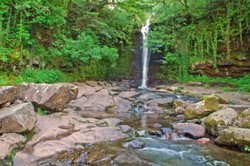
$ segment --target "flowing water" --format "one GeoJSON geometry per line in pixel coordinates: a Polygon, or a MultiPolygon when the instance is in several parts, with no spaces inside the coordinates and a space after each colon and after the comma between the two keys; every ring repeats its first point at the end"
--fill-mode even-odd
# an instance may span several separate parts
{"type": "Polygon", "coordinates": [[[143,62],[142,77],[142,83],[140,87],[139,88],[143,89],[147,88],[148,73],[149,57],[150,59],[149,54],[149,50],[147,44],[149,43],[147,42],[148,36],[150,25],[150,20],[149,18],[146,22],[146,25],[142,27],[141,32],[143,36],[143,45],[142,58],[143,62]]]}
{"type": "MultiPolygon", "coordinates": [[[[145,162],[152,166],[250,166],[250,155],[246,153],[243,153],[214,145],[212,143],[204,145],[199,144],[193,139],[178,135],[173,135],[173,140],[168,140],[165,135],[160,136],[156,136],[148,134],[147,131],[158,130],[167,130],[171,128],[171,123],[179,122],[178,117],[170,116],[164,113],[154,113],[145,110],[140,100],[140,96],[137,96],[130,99],[134,101],[133,110],[130,116],[119,117],[123,120],[123,124],[131,126],[134,129],[129,138],[116,142],[106,142],[94,145],[80,153],[85,154],[87,150],[89,156],[98,156],[103,155],[104,159],[111,157],[106,164],[100,164],[98,165],[117,166],[124,166],[122,165],[132,166],[149,165],[143,163],[145,162]],[[124,144],[132,140],[136,140],[144,143],[144,147],[140,149],[129,149],[124,147],[124,144]],[[162,124],[159,128],[155,127],[155,123],[162,124]],[[119,163],[118,159],[123,161],[119,163]],[[140,133],[139,135],[134,133],[140,133]]],[[[180,99],[189,103],[195,103],[199,101],[197,98],[193,97],[175,94],[153,91],[147,90],[143,90],[142,95],[146,95],[148,99],[142,100],[146,102],[152,99],[167,98],[180,99]]],[[[81,164],[85,166],[87,164],[81,164]]]]}

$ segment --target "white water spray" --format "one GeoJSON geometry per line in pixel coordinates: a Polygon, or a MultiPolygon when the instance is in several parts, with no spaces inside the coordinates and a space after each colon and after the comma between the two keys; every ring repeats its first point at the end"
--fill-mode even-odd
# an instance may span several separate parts
{"type": "Polygon", "coordinates": [[[147,88],[148,72],[149,58],[150,60],[149,54],[149,50],[147,44],[148,46],[148,36],[150,25],[150,19],[147,19],[146,24],[146,25],[142,27],[141,32],[143,36],[143,47],[142,58],[143,62],[142,79],[142,83],[140,87],[138,88],[142,89],[146,89],[147,88]]]}

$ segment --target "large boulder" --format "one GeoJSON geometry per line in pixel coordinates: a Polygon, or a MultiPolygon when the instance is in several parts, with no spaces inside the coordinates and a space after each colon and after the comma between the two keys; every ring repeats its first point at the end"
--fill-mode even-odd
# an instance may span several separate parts
{"type": "Polygon", "coordinates": [[[208,133],[209,133],[215,136],[218,136],[223,129],[227,128],[227,127],[232,125],[237,116],[238,115],[236,111],[230,108],[226,108],[228,109],[223,109],[219,111],[215,112],[208,116],[205,120],[205,125],[208,133]]]}
{"type": "Polygon", "coordinates": [[[1,110],[0,111],[0,133],[21,132],[28,131],[32,130],[37,119],[34,109],[33,105],[30,103],[23,103],[1,110]]]}
{"type": "Polygon", "coordinates": [[[51,111],[62,111],[67,105],[70,101],[76,99],[77,97],[78,89],[77,87],[70,84],[61,83],[55,84],[35,84],[31,83],[33,84],[23,84],[17,87],[17,94],[20,100],[33,102],[32,103],[35,105],[42,108],[47,109],[51,111]]]}
{"type": "Polygon", "coordinates": [[[250,129],[241,128],[231,127],[229,128],[224,130],[215,141],[216,141],[217,144],[229,146],[236,146],[241,149],[245,148],[246,147],[250,147],[250,129]]]}
{"type": "Polygon", "coordinates": [[[0,160],[3,159],[4,159],[8,156],[10,156],[12,150],[16,149],[14,148],[19,148],[26,140],[27,139],[23,136],[15,133],[5,133],[1,136],[0,137],[0,160]]]}
{"type": "Polygon", "coordinates": [[[248,109],[247,109],[240,113],[236,120],[235,119],[234,126],[237,126],[243,128],[249,128],[250,130],[250,108],[248,109]]]}
{"type": "Polygon", "coordinates": [[[188,119],[198,119],[203,118],[207,116],[213,112],[214,112],[214,111],[204,108],[205,107],[200,104],[191,104],[187,106],[184,112],[185,118],[188,119]]]}
{"type": "Polygon", "coordinates": [[[12,102],[14,100],[16,93],[16,88],[13,86],[3,86],[5,87],[0,87],[0,105],[4,104],[8,102],[12,102]]]}
{"type": "Polygon", "coordinates": [[[187,136],[194,138],[201,138],[205,136],[205,128],[204,126],[193,123],[176,123],[178,124],[173,124],[173,126],[174,130],[187,136]]]}

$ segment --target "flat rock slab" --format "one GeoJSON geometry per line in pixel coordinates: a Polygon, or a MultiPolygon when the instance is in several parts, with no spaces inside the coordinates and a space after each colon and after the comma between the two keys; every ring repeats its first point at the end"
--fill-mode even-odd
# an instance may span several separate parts
{"type": "Polygon", "coordinates": [[[189,136],[193,138],[201,138],[205,136],[205,128],[204,126],[193,123],[178,123],[173,125],[174,130],[175,130],[180,133],[183,133],[184,135],[189,136]]]}
{"type": "Polygon", "coordinates": [[[17,87],[17,94],[19,99],[23,101],[29,101],[38,106],[42,108],[47,109],[51,111],[62,111],[70,101],[76,99],[77,97],[78,92],[78,88],[75,86],[70,84],[64,83],[60,83],[56,84],[22,84],[17,87]]]}
{"type": "Polygon", "coordinates": [[[28,142],[23,150],[17,153],[14,162],[14,166],[39,165],[40,162],[43,162],[47,159],[55,156],[63,152],[72,150],[78,147],[76,145],[91,144],[108,141],[114,141],[125,138],[128,136],[118,129],[120,128],[113,126],[99,127],[96,125],[98,121],[91,120],[80,117],[74,114],[55,114],[48,116],[39,116],[36,126],[35,131],[37,132],[32,139],[28,142]]]}
{"type": "Polygon", "coordinates": [[[21,132],[28,131],[32,130],[37,119],[34,109],[33,105],[30,103],[23,103],[4,109],[5,110],[0,110],[0,133],[21,132]]]}

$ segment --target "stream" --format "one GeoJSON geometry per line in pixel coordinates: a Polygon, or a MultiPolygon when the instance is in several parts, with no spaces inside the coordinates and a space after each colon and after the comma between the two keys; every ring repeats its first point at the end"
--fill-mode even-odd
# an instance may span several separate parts
{"type": "MultiPolygon", "coordinates": [[[[162,136],[157,136],[157,131],[162,131],[164,133],[164,130],[171,130],[171,123],[182,121],[182,118],[177,116],[170,116],[165,113],[157,113],[146,110],[144,104],[153,99],[171,98],[175,100],[180,99],[189,103],[195,103],[199,101],[197,98],[178,94],[161,92],[146,90],[139,90],[140,95],[132,98],[134,105],[130,113],[118,118],[123,120],[122,124],[132,127],[133,131],[130,132],[130,137],[117,142],[108,142],[96,144],[89,147],[79,154],[88,152],[88,156],[85,162],[92,166],[91,162],[95,161],[95,165],[110,166],[108,165],[117,166],[122,165],[135,166],[145,165],[158,166],[231,166],[245,166],[250,165],[250,158],[249,154],[228,149],[224,147],[220,147],[212,143],[204,144],[199,144],[193,139],[176,134],[174,135],[172,140],[168,140],[164,134],[162,136]],[[124,144],[135,140],[140,142],[138,143],[143,143],[143,147],[139,148],[127,148],[124,144]],[[144,99],[142,103],[141,96],[148,96],[148,99],[144,99]],[[148,134],[148,131],[154,131],[155,134],[148,134]]],[[[61,166],[66,166],[63,162],[61,166]]]]}

